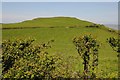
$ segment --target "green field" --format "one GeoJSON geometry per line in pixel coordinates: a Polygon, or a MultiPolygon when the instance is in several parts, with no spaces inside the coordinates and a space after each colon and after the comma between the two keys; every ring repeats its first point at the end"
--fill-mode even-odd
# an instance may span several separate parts
{"type": "MultiPolygon", "coordinates": [[[[37,44],[46,42],[50,40],[55,40],[52,44],[52,48],[49,48],[48,51],[51,54],[57,54],[61,56],[70,63],[70,68],[68,69],[71,69],[75,71],[82,70],[83,67],[82,66],[81,61],[76,49],[75,48],[74,43],[73,45],[72,39],[76,36],[82,36],[86,34],[91,34],[97,39],[100,44],[99,55],[99,61],[97,77],[102,78],[106,78],[108,77],[115,78],[113,77],[117,78],[118,70],[118,60],[117,53],[113,51],[113,50],[106,41],[107,38],[112,37],[116,37],[117,39],[118,35],[114,32],[109,32],[108,30],[99,28],[88,28],[84,26],[87,25],[94,24],[89,22],[82,24],[78,23],[80,22],[74,23],[77,21],[73,21],[73,23],[67,24],[66,25],[67,21],[65,24],[61,24],[58,28],[57,26],[59,22],[52,24],[53,19],[51,22],[48,21],[51,26],[50,25],[49,28],[46,20],[46,24],[44,26],[48,26],[46,27],[45,27],[38,26],[41,28],[31,28],[15,29],[4,29],[2,31],[2,40],[6,40],[11,39],[13,40],[18,39],[26,39],[31,38],[36,40],[34,44],[37,44]],[[80,27],[78,27],[70,28],[69,29],[68,25],[71,26],[69,25],[75,26],[75,24],[80,27]],[[51,28],[52,25],[54,28],[51,28]],[[79,26],[83,26],[81,27],[79,26]],[[60,27],[61,26],[63,27],[60,27]],[[65,26],[67,27],[64,27],[65,26]]],[[[33,25],[32,23],[28,25],[26,24],[30,22],[27,22],[23,24],[20,23],[21,26],[26,27],[30,25],[32,27],[36,23],[32,22],[34,23],[33,25]]],[[[8,27],[14,25],[16,25],[12,27],[15,27],[19,24],[11,24],[13,25],[8,24],[7,26],[3,25],[3,28],[5,27],[10,28],[8,27]]],[[[43,22],[39,23],[43,26],[42,23],[43,22]]],[[[63,23],[65,21],[64,19],[63,23]]],[[[36,26],[38,25],[37,23],[36,26]]]]}

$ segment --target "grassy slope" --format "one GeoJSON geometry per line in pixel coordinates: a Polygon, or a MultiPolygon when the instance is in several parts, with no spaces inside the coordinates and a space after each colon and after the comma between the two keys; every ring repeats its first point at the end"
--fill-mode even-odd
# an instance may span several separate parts
{"type": "MultiPolygon", "coordinates": [[[[62,56],[65,60],[69,61],[71,65],[70,69],[72,69],[76,71],[78,70],[82,70],[82,65],[80,62],[80,58],[76,50],[74,44],[73,46],[72,39],[76,36],[81,36],[87,34],[91,34],[95,37],[97,38],[97,39],[100,43],[101,44],[99,52],[99,64],[98,77],[105,77],[109,76],[113,77],[117,77],[118,65],[117,53],[113,51],[111,47],[106,43],[106,39],[110,37],[118,37],[117,35],[112,32],[110,32],[105,28],[103,26],[103,29],[95,28],[87,28],[83,26],[93,24],[88,22],[77,20],[76,18],[72,18],[72,21],[71,18],[64,17],[64,18],[65,19],[61,18],[56,17],[58,18],[48,19],[39,19],[25,22],[19,23],[22,27],[34,27],[33,25],[37,24],[37,22],[40,26],[39,27],[43,26],[41,27],[51,27],[52,24],[52,27],[56,27],[57,28],[36,28],[18,29],[7,29],[2,31],[3,40],[10,39],[20,38],[25,39],[30,37],[36,39],[35,44],[41,43],[42,42],[46,42],[52,39],[56,40],[55,41],[52,45],[52,48],[49,49],[48,52],[54,54],[62,55],[62,56]],[[66,26],[73,26],[78,25],[78,24],[82,26],[78,28],[66,28],[66,26]],[[72,58],[69,57],[72,56],[72,58]]],[[[19,27],[17,22],[16,24],[10,25],[9,23],[9,27],[19,27]],[[16,26],[13,26],[14,25],[16,26]]],[[[2,26],[5,27],[5,25],[2,26]]],[[[8,28],[8,25],[7,26],[8,28]]]]}
{"type": "Polygon", "coordinates": [[[34,27],[71,27],[75,26],[76,27],[80,27],[92,24],[93,23],[89,22],[77,19],[78,18],[66,17],[55,17],[51,18],[38,18],[31,20],[29,20],[17,23],[7,24],[3,24],[3,26],[1,27],[6,28],[18,28],[19,26],[19,28],[34,27]]]}
{"type": "Polygon", "coordinates": [[[106,31],[101,29],[93,28],[87,28],[81,27],[83,28],[39,28],[31,29],[33,28],[27,29],[13,29],[3,30],[3,40],[8,39],[22,38],[23,39],[31,37],[31,38],[35,38],[36,40],[35,44],[37,44],[41,42],[46,42],[52,39],[53,39],[56,41],[52,44],[52,48],[48,49],[49,53],[55,54],[59,54],[64,56],[62,57],[66,60],[70,61],[72,67],[70,67],[74,69],[72,70],[78,70],[78,69],[82,70],[82,64],[80,64],[79,60],[79,56],[76,50],[74,44],[73,46],[72,40],[74,36],[78,36],[86,34],[92,34],[95,38],[96,36],[97,40],[101,43],[101,45],[99,53],[99,70],[100,70],[98,74],[99,77],[105,77],[109,75],[107,74],[111,74],[108,76],[115,77],[117,76],[117,70],[118,66],[117,57],[116,58],[117,53],[113,51],[111,47],[106,43],[106,38],[113,37],[111,36],[117,37],[117,35],[106,31]],[[73,58],[69,58],[69,56],[73,56],[73,58]],[[101,70],[105,71],[102,74],[101,70]]]}

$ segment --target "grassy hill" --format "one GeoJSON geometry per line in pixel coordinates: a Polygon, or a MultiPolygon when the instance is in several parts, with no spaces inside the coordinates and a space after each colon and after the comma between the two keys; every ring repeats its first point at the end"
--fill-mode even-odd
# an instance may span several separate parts
{"type": "Polygon", "coordinates": [[[80,20],[76,18],[72,17],[53,17],[51,18],[36,18],[31,20],[27,20],[22,22],[16,23],[7,24],[3,24],[3,26],[1,27],[6,28],[23,28],[34,27],[32,28],[37,27],[81,27],[89,25],[90,25],[94,24],[91,22],[80,20]]]}
{"type": "Polygon", "coordinates": [[[83,67],[76,49],[72,41],[72,39],[76,36],[82,36],[87,34],[91,34],[97,39],[100,44],[99,55],[99,62],[97,76],[99,78],[117,78],[118,76],[118,61],[117,52],[113,51],[113,50],[107,42],[106,43],[107,38],[112,37],[116,37],[117,39],[118,35],[117,35],[114,30],[107,28],[103,25],[99,27],[90,27],[89,26],[94,24],[94,23],[86,21],[83,21],[76,18],[66,17],[54,17],[52,18],[38,18],[31,20],[24,21],[19,23],[9,24],[3,24],[3,28],[9,28],[7,29],[3,29],[2,32],[2,40],[6,40],[11,39],[13,40],[18,39],[24,39],[22,40],[29,38],[36,39],[35,43],[33,44],[37,44],[46,42],[50,40],[54,40],[53,44],[52,42],[52,47],[47,51],[51,54],[56,54],[63,57],[62,58],[65,60],[62,62],[66,61],[70,63],[69,66],[69,70],[78,71],[82,71],[82,69],[83,67]],[[15,29],[8,29],[10,28],[17,28],[15,29]],[[42,27],[40,28],[34,28],[36,27],[42,27]],[[22,29],[16,29],[18,28],[24,28],[22,29]],[[75,27],[73,28],[68,28],[70,27],[75,27]],[[51,27],[55,27],[56,28],[51,28],[51,27]],[[88,27],[86,27],[87,25],[88,27]],[[33,28],[30,28],[31,27],[33,28]],[[25,28],[27,29],[24,29],[25,28]]]}

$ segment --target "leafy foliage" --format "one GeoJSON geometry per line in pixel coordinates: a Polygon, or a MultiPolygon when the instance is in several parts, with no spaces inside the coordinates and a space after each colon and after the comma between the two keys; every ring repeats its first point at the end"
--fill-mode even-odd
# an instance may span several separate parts
{"type": "Polygon", "coordinates": [[[4,59],[2,60],[3,66],[3,78],[36,78],[34,79],[39,78],[51,78],[52,76],[52,72],[54,71],[55,67],[55,63],[57,62],[58,58],[51,56],[45,51],[43,50],[46,48],[50,47],[50,43],[54,41],[52,40],[50,41],[46,44],[41,44],[37,46],[33,46],[33,44],[32,44],[34,40],[18,40],[14,41],[8,40],[2,43],[3,54],[2,58],[4,59]]]}
{"type": "Polygon", "coordinates": [[[113,37],[109,37],[111,38],[107,39],[107,41],[113,49],[115,51],[119,53],[120,53],[120,39],[117,39],[113,37]]]}
{"type": "MultiPolygon", "coordinates": [[[[83,71],[73,69],[72,67],[75,66],[73,63],[77,64],[80,59],[78,55],[77,58],[73,56],[69,56],[68,58],[64,57],[67,55],[65,53],[63,56],[56,54],[58,55],[51,55],[46,52],[45,49],[47,49],[51,47],[50,43],[55,41],[53,40],[49,41],[49,42],[44,44],[36,45],[33,44],[34,40],[28,39],[30,40],[17,40],[13,41],[11,40],[3,41],[2,45],[3,53],[3,57],[2,55],[3,61],[2,60],[3,66],[3,78],[29,78],[31,79],[46,78],[44,79],[49,78],[47,79],[54,78],[92,78],[96,77],[96,72],[98,64],[98,51],[99,45],[97,41],[90,35],[86,35],[82,37],[76,37],[73,39],[73,43],[74,43],[79,54],[83,60],[84,72],[84,74],[79,74],[83,71]]],[[[102,76],[100,77],[106,76],[106,78],[111,77],[111,78],[115,76],[116,76],[117,72],[115,73],[109,73],[109,76],[107,73],[99,71],[97,74],[98,75],[102,76]]],[[[81,69],[81,66],[80,67],[81,69]]]]}
{"type": "Polygon", "coordinates": [[[82,37],[75,37],[73,40],[74,45],[75,45],[77,50],[79,54],[83,60],[84,70],[84,74],[85,78],[88,78],[88,76],[93,77],[95,77],[94,70],[95,72],[95,69],[98,65],[98,51],[99,45],[95,39],[90,35],[86,35],[82,37]],[[89,72],[91,72],[90,69],[92,69],[92,75],[89,75],[89,72]]]}
{"type": "MultiPolygon", "coordinates": [[[[67,57],[66,61],[63,57],[63,56],[56,54],[58,55],[51,55],[49,54],[44,50],[52,46],[49,44],[55,40],[52,40],[45,44],[36,45],[33,45],[34,40],[30,40],[32,39],[28,40],[20,40],[10,41],[12,40],[3,41],[2,45],[3,53],[3,57],[2,55],[3,61],[2,59],[3,67],[3,78],[13,78],[22,79],[20,78],[29,79],[36,79],[40,78],[44,79],[57,78],[81,78],[81,75],[79,73],[72,70],[71,67],[72,64],[70,64],[71,62],[70,60],[70,63],[67,57]]],[[[72,61],[75,60],[71,55],[69,58],[72,58],[72,61]]]]}

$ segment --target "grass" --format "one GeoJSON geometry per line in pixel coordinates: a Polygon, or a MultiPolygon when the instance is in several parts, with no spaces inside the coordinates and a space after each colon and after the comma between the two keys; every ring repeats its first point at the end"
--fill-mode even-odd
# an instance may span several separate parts
{"type": "Polygon", "coordinates": [[[54,17],[52,18],[38,18],[31,20],[27,20],[22,22],[9,24],[4,24],[3,23],[2,28],[23,28],[34,27],[32,28],[39,27],[83,27],[84,26],[93,24],[93,23],[86,21],[80,20],[76,18],[72,17],[54,17]]]}
{"type": "Polygon", "coordinates": [[[56,54],[62,57],[63,57],[64,61],[66,61],[70,63],[70,67],[69,69],[76,71],[80,70],[82,73],[83,67],[81,61],[81,60],[73,43],[72,44],[72,39],[76,36],[82,36],[86,34],[91,34],[97,39],[100,44],[99,55],[99,64],[98,68],[97,77],[102,78],[109,78],[107,77],[115,78],[113,77],[117,78],[118,70],[118,62],[117,53],[112,50],[112,49],[106,41],[107,38],[112,37],[116,37],[117,39],[118,35],[117,36],[116,31],[114,32],[109,31],[109,28],[107,28],[104,26],[103,26],[99,28],[93,28],[95,27],[90,28],[84,27],[86,26],[94,24],[90,22],[77,19],[78,18],[62,17],[55,17],[51,18],[38,18],[31,20],[24,21],[19,23],[9,24],[3,24],[2,37],[3,40],[12,39],[12,40],[19,39],[25,39],[29,38],[36,39],[35,43],[33,44],[37,44],[47,42],[50,40],[54,40],[56,41],[52,43],[52,48],[48,49],[48,52],[51,54],[56,54]],[[23,28],[24,29],[19,29],[19,28],[23,28]]]}
{"type": "Polygon", "coordinates": [[[51,54],[55,54],[62,55],[62,57],[66,60],[70,60],[73,67],[71,68],[76,71],[78,70],[82,70],[82,64],[80,62],[80,58],[76,50],[74,44],[73,46],[72,39],[76,36],[81,36],[87,34],[92,34],[99,42],[101,44],[99,52],[99,64],[98,77],[105,77],[105,78],[109,76],[116,77],[117,77],[118,66],[117,53],[112,50],[112,49],[106,41],[107,38],[112,37],[117,37],[117,35],[113,33],[108,32],[104,30],[96,28],[90,28],[83,27],[79,28],[41,28],[19,29],[10,29],[4,30],[2,31],[3,35],[3,40],[12,39],[14,39],[13,40],[17,38],[17,39],[21,39],[32,38],[36,39],[35,44],[40,44],[38,43],[46,42],[52,39],[56,41],[53,43],[52,44],[52,48],[48,49],[48,52],[51,54]],[[68,58],[71,56],[72,56],[72,58],[68,58]]]}

